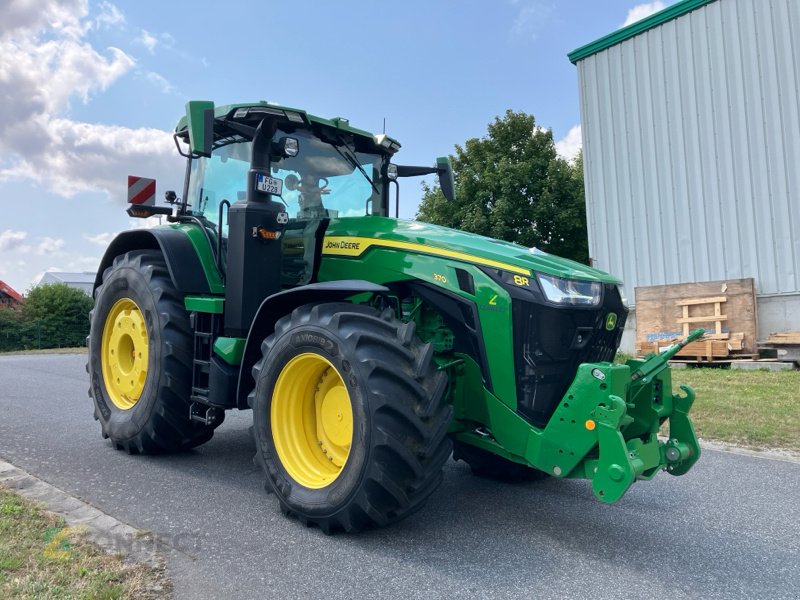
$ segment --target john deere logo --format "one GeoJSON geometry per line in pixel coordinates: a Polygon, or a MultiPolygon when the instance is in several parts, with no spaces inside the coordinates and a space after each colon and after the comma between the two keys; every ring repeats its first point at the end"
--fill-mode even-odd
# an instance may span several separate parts
{"type": "Polygon", "coordinates": [[[608,331],[612,331],[616,327],[618,320],[618,316],[614,313],[608,313],[605,326],[608,331]]]}

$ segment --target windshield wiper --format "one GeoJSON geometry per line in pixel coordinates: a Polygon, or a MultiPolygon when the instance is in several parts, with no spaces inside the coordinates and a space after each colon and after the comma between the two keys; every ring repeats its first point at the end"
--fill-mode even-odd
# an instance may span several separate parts
{"type": "Polygon", "coordinates": [[[374,190],[379,197],[381,193],[367,173],[361,165],[353,152],[342,138],[337,134],[335,134],[336,139],[342,144],[347,151],[347,153],[343,152],[340,148],[332,144],[331,145],[337,152],[343,158],[352,166],[358,169],[374,190]]]}

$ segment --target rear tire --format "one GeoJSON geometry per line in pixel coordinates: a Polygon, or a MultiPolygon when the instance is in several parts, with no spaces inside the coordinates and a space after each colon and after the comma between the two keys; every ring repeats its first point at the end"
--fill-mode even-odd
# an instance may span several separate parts
{"type": "Polygon", "coordinates": [[[474,446],[456,440],[453,445],[453,460],[462,460],[469,465],[473,474],[477,476],[505,482],[524,482],[542,479],[549,475],[544,472],[506,459],[474,446]]]}
{"type": "Polygon", "coordinates": [[[253,409],[256,461],[264,470],[285,514],[294,515],[306,525],[317,525],[327,534],[340,529],[350,533],[372,526],[382,526],[400,520],[418,510],[442,481],[442,468],[452,449],[447,432],[453,409],[446,401],[447,376],[434,367],[432,347],[418,340],[414,324],[397,321],[390,310],[381,313],[370,307],[345,303],[302,306],[276,323],[275,332],[262,343],[262,358],[252,370],[256,385],[248,400],[253,409]],[[346,436],[338,425],[349,421],[350,427],[346,436]],[[325,414],[334,414],[333,421],[326,419],[325,414]]]}
{"type": "Polygon", "coordinates": [[[193,346],[189,318],[179,293],[174,287],[161,252],[141,249],[118,256],[103,275],[103,282],[95,292],[95,307],[90,314],[91,328],[88,340],[89,354],[87,367],[90,377],[89,395],[93,398],[95,419],[99,420],[104,438],[109,438],[116,448],[131,453],[156,453],[189,449],[208,441],[225,416],[221,412],[218,421],[208,426],[189,420],[189,400],[191,389],[193,346]]]}

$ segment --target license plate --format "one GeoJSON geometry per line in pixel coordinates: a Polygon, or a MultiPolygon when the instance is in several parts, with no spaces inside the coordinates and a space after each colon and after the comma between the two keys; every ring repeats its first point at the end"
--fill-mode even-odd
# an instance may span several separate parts
{"type": "Polygon", "coordinates": [[[282,193],[283,182],[281,179],[273,178],[263,174],[257,174],[256,189],[259,191],[280,196],[282,193]]]}

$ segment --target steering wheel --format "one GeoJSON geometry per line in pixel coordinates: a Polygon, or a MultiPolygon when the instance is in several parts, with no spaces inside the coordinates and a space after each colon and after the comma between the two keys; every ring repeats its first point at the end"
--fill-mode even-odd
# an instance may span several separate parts
{"type": "MultiPolygon", "coordinates": [[[[284,184],[288,190],[292,191],[299,190],[302,192],[304,186],[301,180],[296,175],[289,173],[284,179],[284,184]]],[[[327,187],[329,182],[325,176],[319,179],[316,190],[309,186],[309,191],[315,191],[321,194],[329,194],[330,190],[327,187]]]]}
{"type": "Polygon", "coordinates": [[[321,195],[330,194],[330,190],[328,188],[327,190],[328,183],[328,179],[325,177],[321,177],[319,180],[318,186],[318,190],[321,195]]]}

